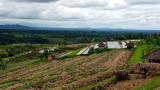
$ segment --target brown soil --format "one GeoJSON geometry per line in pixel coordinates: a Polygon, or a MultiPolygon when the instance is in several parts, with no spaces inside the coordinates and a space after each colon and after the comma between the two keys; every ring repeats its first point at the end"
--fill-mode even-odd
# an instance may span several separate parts
{"type": "MultiPolygon", "coordinates": [[[[72,66],[77,65],[78,62],[88,61],[86,60],[94,58],[96,57],[94,55],[89,55],[91,56],[79,56],[74,58],[68,59],[61,61],[54,61],[43,64],[38,64],[30,66],[30,68],[28,67],[24,67],[26,68],[20,69],[23,71],[18,70],[11,72],[10,71],[8,75],[8,72],[6,75],[8,76],[1,78],[1,81],[16,77],[20,79],[22,78],[23,79],[27,79],[33,77],[42,73],[42,74],[47,75],[47,76],[35,79],[28,81],[13,85],[14,86],[8,86],[7,89],[9,88],[11,89],[15,89],[22,86],[26,85],[30,83],[32,83],[45,79],[52,77],[56,76],[55,75],[53,76],[49,76],[46,74],[50,74],[56,71],[60,72],[66,68],[66,66],[71,65],[73,64],[74,65],[72,66]],[[54,67],[52,67],[44,70],[44,68],[52,66],[54,67]],[[25,71],[23,70],[26,69],[25,71]],[[38,70],[39,69],[41,70],[38,70]],[[33,72],[34,71],[36,72],[33,72]],[[26,73],[28,74],[25,74],[26,73]]],[[[66,75],[63,71],[63,74],[59,75],[60,77],[64,77],[66,75]]],[[[97,57],[101,55],[100,54],[96,56],[97,57]]],[[[68,78],[64,78],[66,79],[70,78],[69,76],[68,78]]]]}
{"type": "Polygon", "coordinates": [[[160,90],[160,87],[159,87],[155,90],[160,90]]]}
{"type": "Polygon", "coordinates": [[[98,82],[103,80],[107,78],[109,78],[113,75],[108,72],[102,72],[97,74],[96,74],[92,76],[90,76],[86,78],[81,79],[77,81],[73,82],[69,84],[65,84],[61,86],[54,88],[48,90],[75,90],[76,88],[80,88],[86,86],[91,85],[98,82]]]}
{"type": "MultiPolygon", "coordinates": [[[[132,51],[126,50],[118,50],[111,55],[111,53],[113,51],[108,52],[104,52],[99,54],[95,54],[88,56],[80,56],[73,58],[67,59],[60,61],[55,61],[43,63],[41,63],[22,68],[12,72],[6,73],[2,75],[0,75],[0,81],[2,81],[7,80],[12,78],[21,79],[28,79],[38,75],[44,75],[46,76],[37,78],[27,81],[21,82],[17,84],[4,88],[5,90],[10,89],[16,89],[27,85],[31,83],[33,83],[46,79],[54,77],[59,76],[57,79],[48,81],[43,83],[32,86],[30,89],[34,89],[37,90],[42,89],[45,84],[48,83],[53,83],[54,85],[58,85],[53,88],[51,88],[51,90],[56,89],[60,90],[63,89],[74,89],[89,85],[91,85],[106,79],[112,76],[111,72],[109,71],[105,71],[99,72],[95,71],[98,69],[108,68],[106,69],[113,70],[118,69],[124,66],[128,61],[132,54],[132,51]],[[93,73],[91,69],[94,67],[98,67],[96,69],[93,73]],[[83,77],[79,79],[78,79],[74,81],[73,79],[78,77],[83,77]],[[68,73],[72,71],[76,73],[68,74],[68,73]],[[49,75],[54,73],[55,72],[56,74],[52,76],[49,75]],[[63,83],[67,81],[68,83],[63,83]],[[103,61],[104,62],[99,62],[99,61],[103,61]],[[91,73],[88,72],[91,71],[91,73]],[[110,54],[110,57],[107,56],[109,56],[110,54]]],[[[118,87],[117,85],[121,86],[123,88],[121,84],[126,84],[125,86],[127,86],[127,82],[128,82],[128,85],[132,86],[132,83],[143,83],[140,81],[144,79],[135,79],[138,81],[130,81],[119,82],[112,86],[116,87],[114,88],[118,87]]],[[[111,86],[111,85],[107,88],[112,89],[111,86]]],[[[151,80],[147,78],[146,80],[148,81],[151,80]]]]}
{"type": "Polygon", "coordinates": [[[114,70],[120,68],[125,65],[126,65],[126,64],[130,58],[132,54],[132,52],[127,50],[123,50],[119,51],[113,55],[108,59],[104,62],[100,64],[100,66],[98,67],[104,68],[111,69],[109,70],[114,70]]]}
{"type": "Polygon", "coordinates": [[[119,82],[118,83],[109,85],[109,87],[106,87],[106,90],[129,90],[140,87],[140,86],[144,86],[146,84],[150,82],[157,77],[147,76],[147,78],[146,79],[142,78],[136,79],[127,80],[119,82]]]}

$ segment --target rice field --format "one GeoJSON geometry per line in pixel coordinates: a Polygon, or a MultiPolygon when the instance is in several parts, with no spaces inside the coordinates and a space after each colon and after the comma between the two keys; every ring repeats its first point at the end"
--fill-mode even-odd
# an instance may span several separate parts
{"type": "Polygon", "coordinates": [[[100,86],[105,85],[111,82],[115,79],[113,74],[109,71],[113,69],[116,70],[124,66],[126,64],[123,64],[117,63],[111,64],[116,66],[116,67],[109,68],[111,67],[106,67],[102,66],[105,65],[102,63],[111,63],[110,60],[116,61],[120,61],[125,63],[128,61],[132,54],[132,52],[127,50],[110,50],[112,51],[103,52],[99,54],[93,54],[89,56],[79,56],[62,60],[55,60],[48,62],[42,62],[19,68],[10,69],[5,71],[0,71],[0,88],[6,90],[16,89],[20,90],[25,89],[34,89],[38,90],[40,89],[57,90],[61,90],[63,89],[68,90],[75,89],[79,89],[88,88],[86,89],[96,88],[100,86]],[[118,57],[116,56],[121,54],[126,54],[121,56],[123,57],[113,58],[114,57],[118,57]],[[122,61],[121,60],[125,58],[125,59],[126,60],[122,61]]]}
{"type": "Polygon", "coordinates": [[[115,82],[115,76],[112,72],[116,70],[120,70],[126,68],[127,65],[128,67],[128,63],[129,61],[130,65],[136,62],[139,62],[139,58],[143,55],[142,51],[146,48],[142,46],[141,46],[136,49],[134,53],[130,50],[122,49],[115,49],[97,54],[97,53],[92,54],[88,56],[74,56],[80,53],[84,53],[85,51],[89,51],[89,49],[94,46],[92,44],[92,46],[75,50],[75,51],[67,53],[64,57],[67,56],[73,58],[65,58],[62,60],[56,59],[58,60],[54,60],[47,62],[42,62],[36,63],[36,61],[33,62],[23,66],[19,67],[12,68],[4,71],[0,71],[0,89],[7,90],[100,90],[104,89],[111,90],[118,90],[116,89],[122,90],[135,89],[140,90],[146,88],[148,89],[153,88],[155,89],[159,87],[159,80],[160,79],[155,76],[149,76],[145,79],[145,83],[143,78],[135,79],[134,78],[136,77],[134,74],[131,74],[132,77],[135,77],[130,80],[126,80],[122,82],[115,82]],[[147,85],[152,83],[153,87],[147,85]],[[156,84],[152,82],[157,82],[156,84]],[[141,52],[140,56],[139,54],[141,52]]]}
{"type": "Polygon", "coordinates": [[[133,64],[137,62],[145,62],[145,60],[141,58],[141,57],[145,55],[146,50],[146,46],[141,46],[137,47],[133,54],[133,55],[130,60],[128,64],[129,65],[133,64]]]}

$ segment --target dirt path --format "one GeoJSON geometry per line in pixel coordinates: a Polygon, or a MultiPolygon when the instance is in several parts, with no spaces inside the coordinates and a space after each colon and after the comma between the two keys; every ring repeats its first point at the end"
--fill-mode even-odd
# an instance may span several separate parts
{"type": "Polygon", "coordinates": [[[122,50],[120,51],[119,51],[113,55],[109,57],[106,61],[100,64],[101,69],[102,68],[106,68],[112,70],[119,68],[120,68],[125,65],[126,65],[126,64],[130,58],[132,54],[132,51],[126,50],[122,50]]]}
{"type": "Polygon", "coordinates": [[[148,76],[146,79],[142,78],[138,79],[134,79],[133,81],[133,79],[129,80],[121,81],[123,82],[117,82],[119,83],[109,85],[109,87],[106,87],[106,90],[129,90],[140,87],[140,86],[144,86],[146,84],[150,82],[157,77],[148,76]]]}

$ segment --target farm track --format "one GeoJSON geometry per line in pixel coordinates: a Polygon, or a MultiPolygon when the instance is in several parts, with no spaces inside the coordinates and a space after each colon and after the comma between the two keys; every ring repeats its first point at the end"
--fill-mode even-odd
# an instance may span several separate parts
{"type": "Polygon", "coordinates": [[[8,83],[7,80],[16,79],[21,80],[19,81],[13,81],[12,85],[5,86],[3,87],[3,84],[0,84],[3,88],[1,88],[6,90],[25,89],[32,89],[38,90],[44,88],[46,89],[57,90],[65,89],[66,90],[84,87],[85,86],[94,84],[98,82],[106,79],[111,77],[112,76],[109,71],[102,71],[100,70],[106,68],[108,69],[119,68],[127,63],[132,53],[131,51],[125,50],[117,51],[119,50],[112,50],[112,51],[100,53],[101,54],[95,54],[88,56],[80,56],[73,58],[66,59],[62,61],[58,61],[46,62],[40,63],[26,67],[10,72],[3,74],[0,75],[1,78],[0,81],[6,81],[6,83],[8,83]],[[105,64],[109,63],[116,66],[112,68],[110,68],[106,67],[106,65],[105,64]],[[116,65],[123,61],[123,64],[119,67],[116,65]],[[123,55],[120,57],[115,57],[118,55],[123,55]],[[114,62],[114,63],[112,62],[110,61],[113,60],[114,62]],[[119,63],[115,63],[116,62],[118,62],[119,63]],[[98,69],[97,67],[98,65],[98,69]]]}

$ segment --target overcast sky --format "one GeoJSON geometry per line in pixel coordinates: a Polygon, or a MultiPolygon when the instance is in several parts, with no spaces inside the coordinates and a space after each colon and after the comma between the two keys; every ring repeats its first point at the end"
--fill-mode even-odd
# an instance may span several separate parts
{"type": "Polygon", "coordinates": [[[0,0],[0,24],[18,24],[34,26],[47,27],[58,27],[73,28],[82,27],[101,28],[120,28],[141,29],[159,29],[160,31],[160,0],[0,0]]]}

